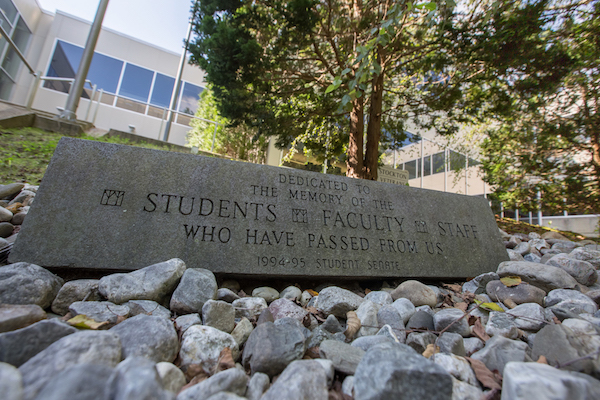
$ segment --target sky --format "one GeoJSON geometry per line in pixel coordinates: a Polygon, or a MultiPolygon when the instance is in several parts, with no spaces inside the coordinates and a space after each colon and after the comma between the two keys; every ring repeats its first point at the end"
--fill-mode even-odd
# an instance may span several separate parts
{"type": "MultiPolygon", "coordinates": [[[[186,35],[190,13],[191,0],[109,0],[108,6],[103,22],[103,26],[180,54],[183,49],[183,41],[186,35]]],[[[54,13],[58,10],[93,22],[100,0],[37,0],[43,9],[54,13]]]]}

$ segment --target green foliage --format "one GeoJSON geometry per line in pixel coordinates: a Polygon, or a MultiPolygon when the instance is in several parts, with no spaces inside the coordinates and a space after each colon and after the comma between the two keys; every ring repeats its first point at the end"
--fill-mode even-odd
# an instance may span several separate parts
{"type": "Polygon", "coordinates": [[[232,158],[260,163],[264,162],[268,144],[265,137],[256,135],[258,129],[242,124],[232,125],[229,120],[220,116],[216,104],[211,84],[201,94],[195,116],[202,119],[193,119],[191,123],[192,128],[187,135],[187,145],[197,147],[201,150],[213,152],[226,155],[232,158]]]}
{"type": "Polygon", "coordinates": [[[600,212],[600,128],[598,108],[600,103],[600,4],[596,1],[584,3],[575,0],[564,2],[538,2],[537,29],[529,28],[527,24],[528,16],[519,16],[518,20],[529,34],[516,38],[526,44],[515,57],[531,61],[518,70],[494,59],[489,65],[494,68],[504,86],[503,93],[509,101],[506,114],[497,115],[487,128],[487,138],[482,146],[485,180],[495,186],[495,195],[505,206],[531,212],[539,207],[538,192],[545,212],[600,212]]]}

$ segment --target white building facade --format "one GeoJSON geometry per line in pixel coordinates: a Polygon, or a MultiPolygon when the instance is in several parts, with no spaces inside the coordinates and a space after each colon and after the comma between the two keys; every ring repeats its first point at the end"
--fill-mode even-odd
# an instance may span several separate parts
{"type": "MultiPolygon", "coordinates": [[[[115,129],[154,139],[162,139],[169,106],[181,55],[103,27],[99,37],[77,113],[77,119],[90,122],[100,129],[115,129]]],[[[42,10],[36,0],[0,0],[0,24],[10,36],[40,79],[36,78],[4,39],[0,40],[1,55],[0,82],[0,99],[19,105],[29,105],[34,109],[58,114],[60,108],[65,106],[71,81],[75,76],[91,26],[90,22],[59,11],[55,14],[42,10]]],[[[175,109],[169,142],[184,146],[191,116],[195,113],[199,96],[204,87],[204,71],[186,63],[183,71],[181,88],[175,109]]]]}

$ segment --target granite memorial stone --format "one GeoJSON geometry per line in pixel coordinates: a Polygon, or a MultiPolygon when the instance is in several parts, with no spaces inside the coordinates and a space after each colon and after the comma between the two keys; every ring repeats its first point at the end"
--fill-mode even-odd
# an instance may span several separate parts
{"type": "Polygon", "coordinates": [[[219,273],[267,276],[293,276],[366,278],[385,277],[472,277],[496,269],[499,263],[508,259],[492,213],[485,199],[323,174],[198,156],[67,138],[62,138],[58,145],[10,256],[10,262],[24,261],[47,267],[64,267],[133,270],[173,258],[181,258],[190,268],[203,268],[219,273]]]}

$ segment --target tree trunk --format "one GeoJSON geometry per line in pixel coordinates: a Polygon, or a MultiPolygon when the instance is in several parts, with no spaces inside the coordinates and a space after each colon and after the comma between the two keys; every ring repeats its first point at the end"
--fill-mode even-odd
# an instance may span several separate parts
{"type": "Polygon", "coordinates": [[[383,74],[380,74],[373,79],[372,86],[372,92],[370,98],[369,120],[367,130],[367,140],[365,160],[364,162],[365,174],[364,179],[377,180],[378,175],[379,146],[381,134],[382,102],[383,102],[383,74]]]}
{"type": "Polygon", "coordinates": [[[349,144],[347,152],[347,171],[346,175],[349,177],[360,178],[364,178],[363,142],[364,128],[364,108],[363,99],[359,98],[353,101],[353,107],[350,116],[350,133],[349,144]]]}

